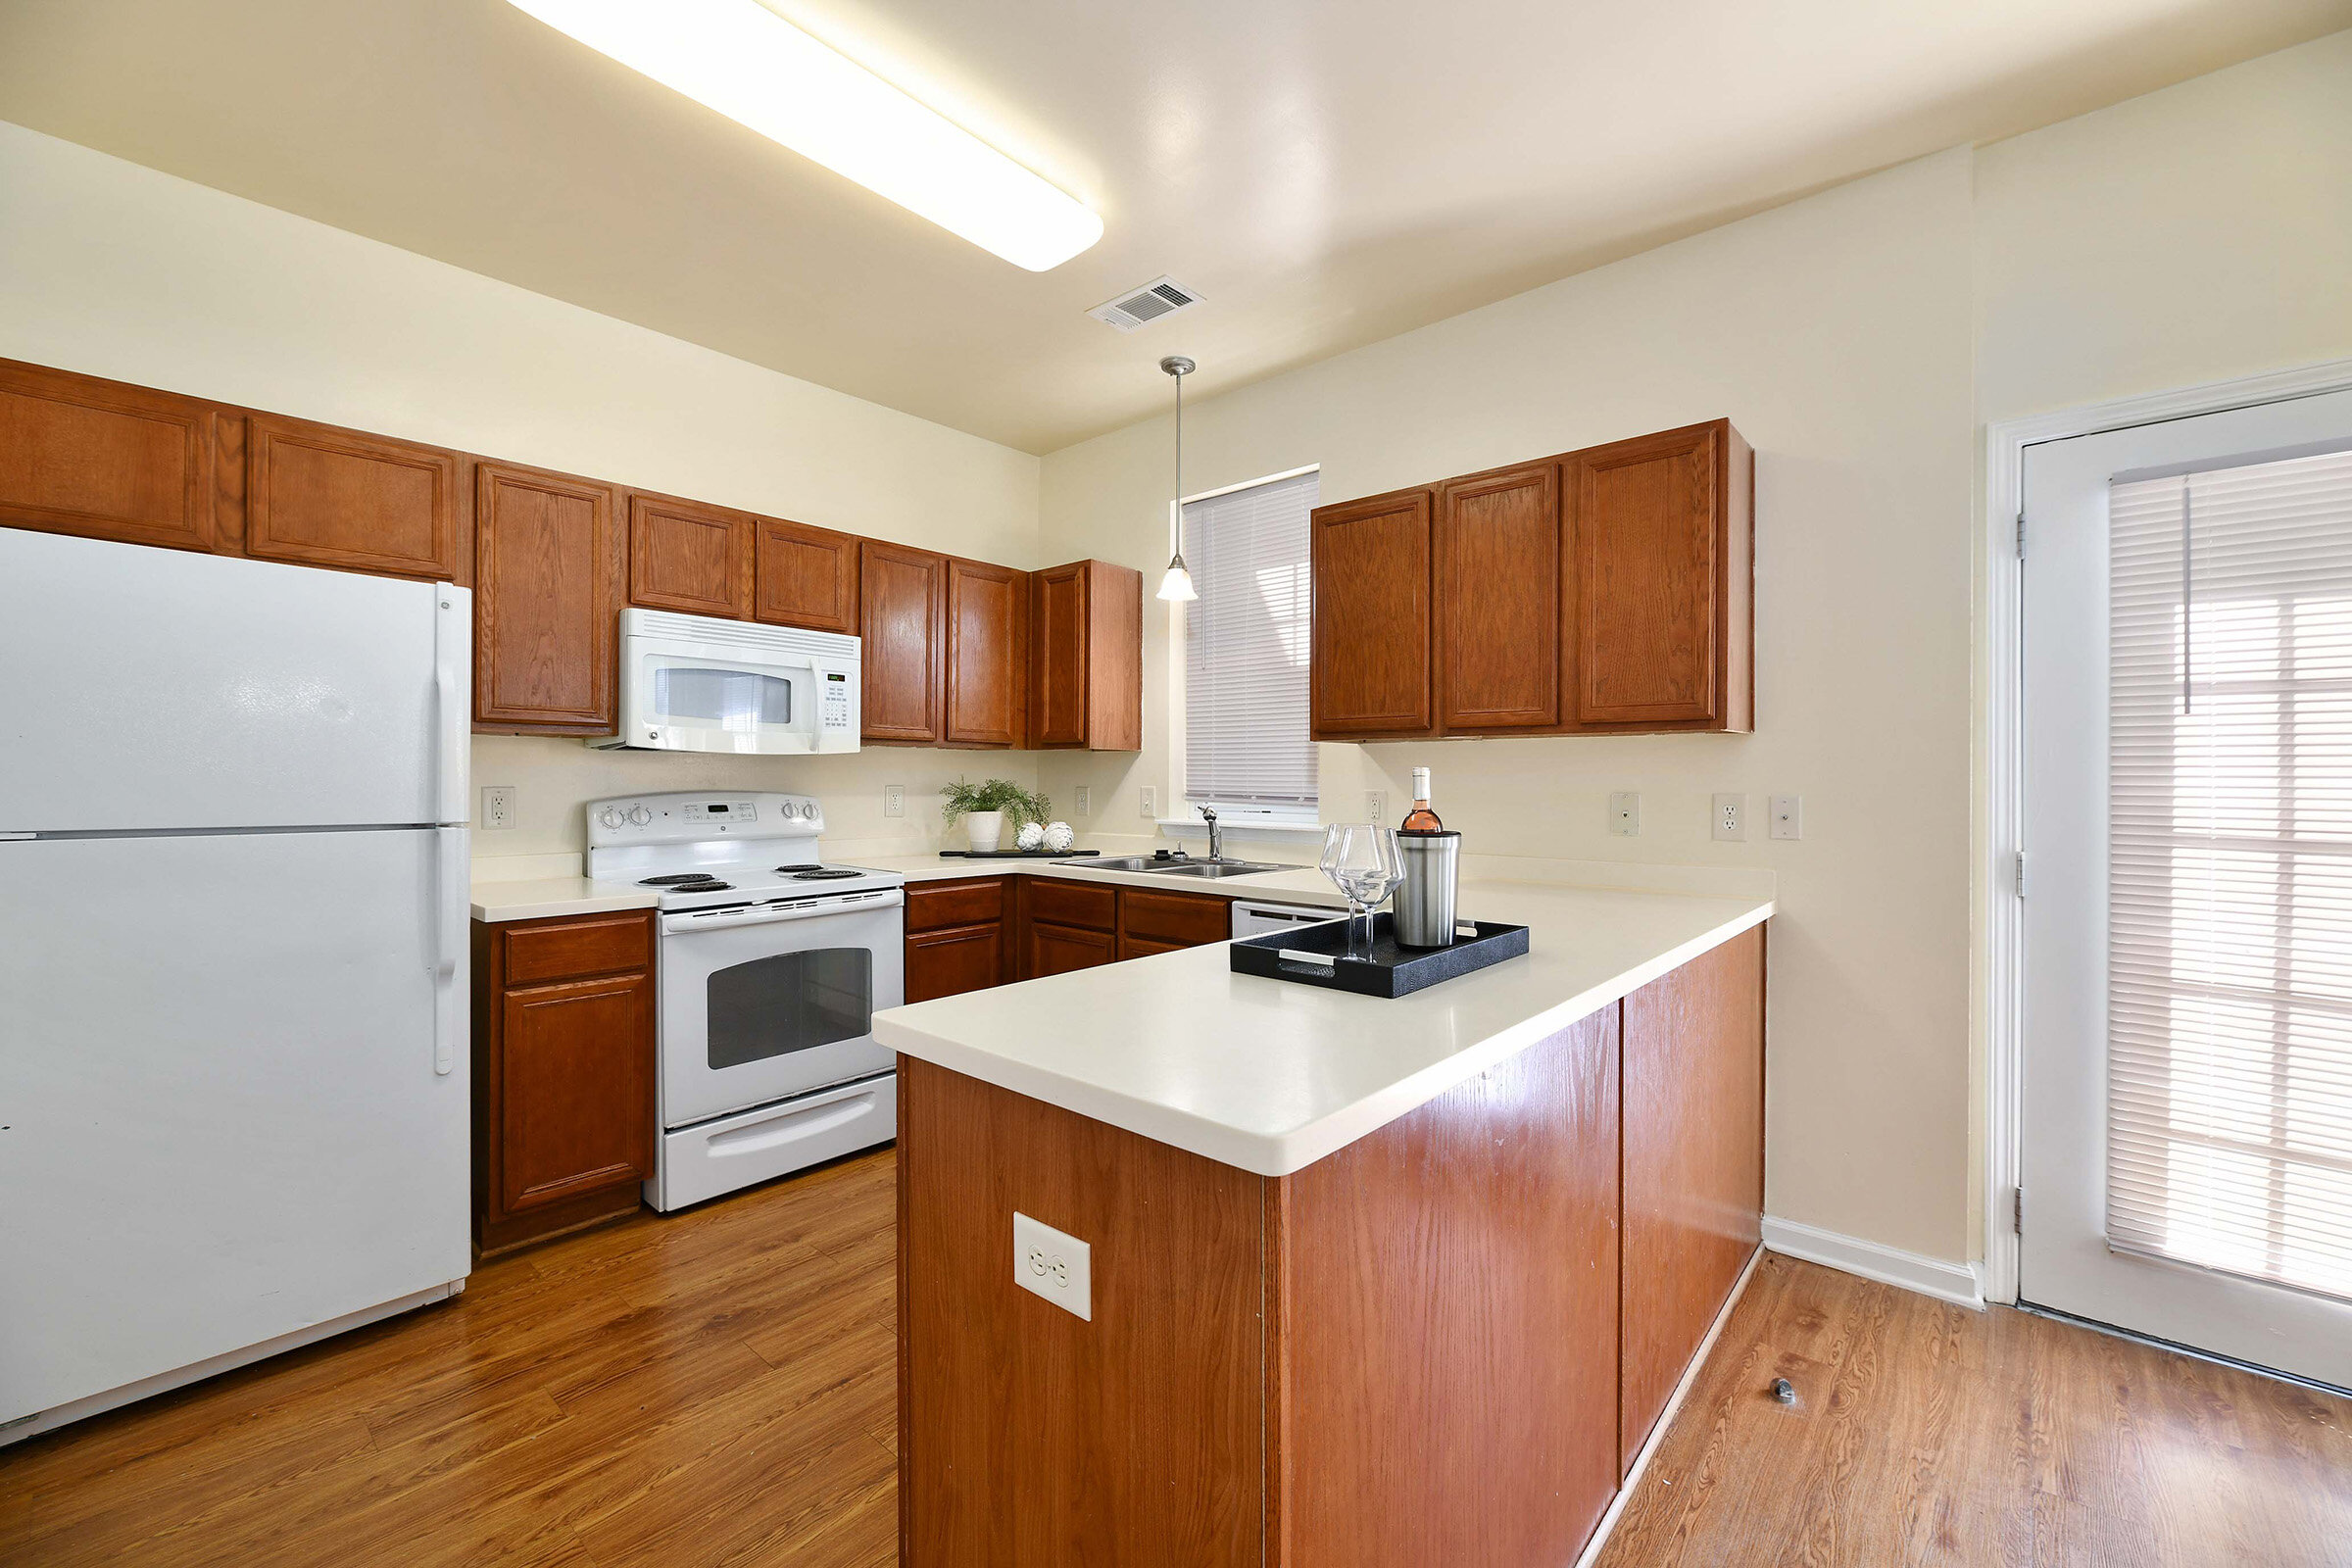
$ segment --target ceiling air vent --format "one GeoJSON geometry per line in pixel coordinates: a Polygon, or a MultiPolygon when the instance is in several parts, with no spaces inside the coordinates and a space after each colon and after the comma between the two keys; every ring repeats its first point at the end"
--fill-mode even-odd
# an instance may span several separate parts
{"type": "Polygon", "coordinates": [[[1088,314],[1123,332],[1129,332],[1149,322],[1193,306],[1199,302],[1200,296],[1164,275],[1093,309],[1088,314]]]}

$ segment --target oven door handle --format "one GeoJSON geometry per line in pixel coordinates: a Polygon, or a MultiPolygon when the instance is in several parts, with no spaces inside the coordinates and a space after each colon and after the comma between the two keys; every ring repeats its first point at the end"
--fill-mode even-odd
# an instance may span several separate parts
{"type": "Polygon", "coordinates": [[[858,897],[856,903],[832,902],[816,906],[757,906],[709,911],[686,911],[662,915],[661,930],[665,934],[727,929],[784,921],[858,914],[898,907],[905,903],[902,891],[894,889],[858,897]]]}

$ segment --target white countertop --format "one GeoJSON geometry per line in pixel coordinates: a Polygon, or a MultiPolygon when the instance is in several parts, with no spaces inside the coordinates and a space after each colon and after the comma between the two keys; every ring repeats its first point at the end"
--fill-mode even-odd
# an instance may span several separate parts
{"type": "MultiPolygon", "coordinates": [[[[874,1018],[876,1040],[894,1050],[1241,1169],[1274,1177],[1299,1170],[1773,915],[1770,896],[1621,891],[1544,881],[1463,880],[1457,902],[1461,916],[1529,925],[1531,953],[1393,1002],[1231,971],[1221,943],[879,1011],[874,1018]]],[[[1227,879],[1215,890],[1329,904],[1337,897],[1317,872],[1227,879]]],[[[1097,878],[1162,888],[1191,880],[1148,873],[1084,873],[1097,878]]],[[[977,862],[992,871],[1026,862],[977,862]]]]}
{"type": "Polygon", "coordinates": [[[493,923],[658,906],[659,891],[622,882],[596,881],[580,876],[504,880],[475,877],[470,890],[472,919],[493,923]]]}

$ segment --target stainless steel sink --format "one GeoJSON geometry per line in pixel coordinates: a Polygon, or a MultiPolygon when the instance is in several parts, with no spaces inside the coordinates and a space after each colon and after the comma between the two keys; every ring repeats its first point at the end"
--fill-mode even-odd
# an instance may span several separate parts
{"type": "Polygon", "coordinates": [[[1193,860],[1162,863],[1150,863],[1138,868],[1158,873],[1210,878],[1266,873],[1301,869],[1295,865],[1228,860],[1217,862],[1193,860]]]}
{"type": "Polygon", "coordinates": [[[1152,869],[1154,862],[1148,857],[1078,857],[1054,861],[1054,864],[1079,868],[1130,871],[1152,869]]]}

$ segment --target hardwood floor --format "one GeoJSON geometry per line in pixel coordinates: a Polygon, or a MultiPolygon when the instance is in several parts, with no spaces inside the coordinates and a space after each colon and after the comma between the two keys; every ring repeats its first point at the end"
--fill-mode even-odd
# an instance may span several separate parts
{"type": "MultiPolygon", "coordinates": [[[[0,1563],[452,1568],[463,1565],[857,1568],[896,1561],[894,1157],[887,1150],[667,1219],[648,1215],[485,1265],[461,1298],[0,1452],[0,1563]]],[[[1979,1313],[1768,1255],[1626,1511],[1599,1568],[1805,1565],[2352,1566],[2352,1402],[2009,1311],[1979,1313]],[[1784,1408],[1764,1392],[1775,1375],[1793,1381],[1800,1399],[1784,1408]]]]}
{"type": "Polygon", "coordinates": [[[1945,1565],[2092,1568],[2352,1565],[2352,1401],[2008,1309],[1976,1312],[1768,1253],[1628,1506],[1595,1568],[1698,1568],[1702,1565],[1945,1565]],[[1794,1406],[1781,1406],[1767,1393],[1773,1377],[1788,1377],[1799,1393],[1794,1406]]]}

